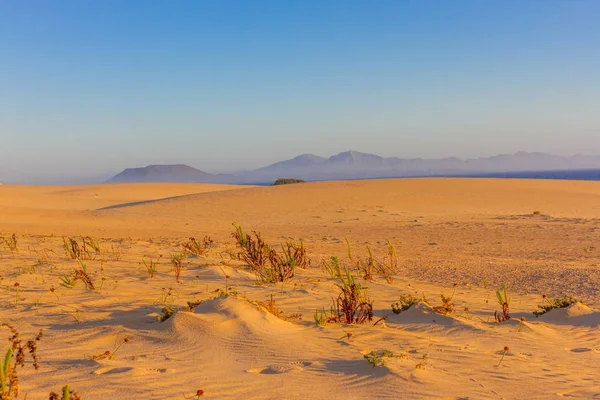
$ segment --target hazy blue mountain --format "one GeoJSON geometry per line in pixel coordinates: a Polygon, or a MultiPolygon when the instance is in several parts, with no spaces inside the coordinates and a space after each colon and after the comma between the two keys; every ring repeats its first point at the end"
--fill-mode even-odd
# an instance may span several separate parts
{"type": "MultiPolygon", "coordinates": [[[[460,159],[455,157],[435,159],[383,157],[376,155],[354,151],[347,151],[327,158],[309,154],[305,154],[255,170],[228,175],[216,175],[207,173],[185,165],[157,165],[140,168],[126,169],[108,182],[197,182],[220,183],[271,183],[280,178],[293,178],[307,180],[360,179],[396,177],[433,176],[472,176],[477,175],[504,176],[509,173],[526,172],[535,172],[534,176],[541,177],[539,172],[548,171],[591,170],[600,169],[600,156],[588,156],[578,155],[567,157],[541,153],[520,152],[513,154],[504,154],[486,158],[460,159]]],[[[560,176],[595,176],[591,173],[562,175],[560,176]]]]}

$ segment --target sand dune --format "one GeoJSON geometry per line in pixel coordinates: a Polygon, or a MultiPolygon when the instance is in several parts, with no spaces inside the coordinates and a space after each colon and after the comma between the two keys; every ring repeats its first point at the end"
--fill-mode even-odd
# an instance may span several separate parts
{"type": "Polygon", "coordinates": [[[600,330],[600,182],[469,179],[396,179],[368,181],[324,182],[276,187],[244,187],[213,185],[148,184],[69,187],[0,186],[0,234],[17,234],[18,252],[0,245],[0,280],[7,289],[0,294],[1,321],[16,325],[25,339],[41,328],[46,332],[39,346],[40,370],[25,366],[20,376],[21,390],[30,399],[45,398],[68,382],[87,400],[112,398],[151,399],[179,399],[204,389],[204,398],[319,399],[409,398],[414,399],[504,399],[594,398],[599,396],[600,330]],[[368,244],[378,259],[386,259],[386,239],[396,244],[400,269],[391,285],[379,276],[365,284],[373,301],[376,324],[316,326],[314,311],[329,306],[336,291],[335,280],[321,269],[321,261],[333,255],[348,263],[345,237],[351,243],[355,256],[366,257],[368,244]],[[304,239],[312,260],[310,269],[298,271],[292,281],[282,285],[256,285],[253,272],[227,255],[234,249],[231,221],[261,232],[274,247],[288,238],[304,239]],[[80,281],[73,289],[60,286],[61,278],[80,266],[61,249],[63,236],[90,235],[98,238],[103,251],[95,260],[83,260],[97,288],[88,291],[80,281]],[[177,284],[168,259],[190,235],[198,238],[209,235],[217,242],[206,257],[185,258],[181,281],[177,284]],[[585,301],[536,317],[532,314],[544,301],[542,293],[549,297],[567,294],[585,301]],[[506,283],[511,297],[511,320],[495,325],[493,313],[500,310],[494,290],[506,283]],[[397,315],[390,308],[402,293],[428,299],[397,315]],[[441,316],[431,308],[441,304],[440,293],[452,297],[456,312],[441,316]],[[384,365],[373,367],[364,356],[386,350],[392,353],[384,365]],[[259,304],[273,298],[285,318],[276,317],[259,304]],[[158,260],[157,274],[151,279],[141,261],[158,260]],[[156,319],[165,305],[179,311],[162,323],[156,319]],[[211,299],[226,286],[239,294],[211,299]],[[106,350],[113,351],[128,338],[113,359],[100,357],[106,350]],[[184,311],[188,301],[205,301],[191,311],[184,311]]]}

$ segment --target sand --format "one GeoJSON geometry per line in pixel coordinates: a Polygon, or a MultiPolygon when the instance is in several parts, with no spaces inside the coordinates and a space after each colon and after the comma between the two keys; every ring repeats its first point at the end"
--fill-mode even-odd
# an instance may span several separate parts
{"type": "Polygon", "coordinates": [[[600,398],[600,182],[586,182],[483,179],[392,179],[384,180],[311,183],[272,187],[183,184],[129,184],[63,187],[0,186],[0,236],[17,235],[18,252],[0,245],[0,321],[14,324],[26,339],[42,328],[45,334],[39,345],[40,370],[35,371],[29,363],[20,373],[21,398],[42,399],[68,382],[86,400],[117,398],[142,399],[181,399],[203,389],[205,399],[323,399],[406,398],[417,399],[503,399],[600,398]],[[366,257],[368,244],[377,259],[385,260],[388,239],[397,247],[399,270],[390,285],[379,275],[373,281],[357,280],[367,286],[374,305],[374,322],[362,325],[314,324],[315,309],[328,308],[336,291],[335,280],[322,270],[321,262],[334,254],[349,265],[345,239],[351,244],[355,257],[366,257]],[[296,271],[294,278],[286,284],[257,285],[254,274],[242,263],[228,256],[235,248],[231,235],[233,220],[249,231],[256,230],[274,247],[290,238],[302,239],[312,260],[310,268],[296,271]],[[64,253],[62,237],[95,237],[103,248],[100,255],[84,262],[97,290],[87,290],[81,281],[73,289],[61,286],[60,276],[68,275],[80,265],[64,253]],[[206,256],[185,258],[180,284],[176,282],[169,259],[190,236],[201,238],[209,234],[215,243],[206,256]],[[567,294],[584,301],[536,318],[532,313],[543,301],[542,294],[552,298],[567,294]],[[493,312],[501,310],[494,291],[505,283],[508,288],[512,319],[496,325],[493,312]],[[397,315],[390,308],[402,293],[428,299],[397,315]],[[191,312],[183,311],[188,301],[207,300],[226,285],[239,293],[206,301],[191,312]],[[430,308],[441,304],[440,295],[452,296],[456,311],[444,317],[430,308]],[[395,354],[382,366],[372,366],[363,355],[386,350],[395,354]],[[272,298],[284,316],[301,318],[279,319],[256,303],[272,298]],[[150,278],[141,260],[159,260],[156,275],[150,278]],[[179,311],[162,323],[156,319],[165,305],[179,311]],[[113,359],[95,357],[118,346],[128,337],[113,359]]]}

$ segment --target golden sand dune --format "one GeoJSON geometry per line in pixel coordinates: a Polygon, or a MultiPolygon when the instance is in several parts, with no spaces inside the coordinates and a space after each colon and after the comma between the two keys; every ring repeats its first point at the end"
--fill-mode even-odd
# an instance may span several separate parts
{"type": "Polygon", "coordinates": [[[27,366],[20,371],[21,393],[31,399],[44,398],[68,383],[87,400],[114,398],[147,399],[179,399],[203,389],[205,398],[318,399],[410,398],[415,399],[544,399],[562,397],[589,398],[600,396],[597,370],[600,363],[600,182],[581,182],[474,179],[399,179],[387,180],[311,183],[276,187],[155,184],[66,187],[34,187],[0,186],[0,234],[9,237],[14,231],[18,248],[0,244],[0,282],[7,288],[0,293],[0,322],[12,323],[27,338],[41,328],[45,331],[39,346],[40,371],[27,366]],[[334,255],[350,266],[345,239],[350,243],[354,259],[368,257],[367,245],[379,262],[388,263],[387,240],[395,244],[399,268],[391,284],[377,274],[368,282],[353,268],[357,281],[369,287],[374,313],[373,322],[360,325],[314,324],[315,310],[328,309],[339,290],[334,279],[321,269],[321,262],[334,255]],[[233,220],[249,231],[258,230],[275,249],[288,238],[302,239],[313,261],[286,283],[256,285],[255,274],[243,263],[234,259],[233,220]],[[88,291],[82,281],[69,289],[63,280],[82,266],[63,251],[63,235],[96,237],[102,250],[83,261],[95,288],[88,291]],[[176,281],[169,255],[182,252],[180,246],[190,235],[199,239],[209,234],[215,242],[206,255],[183,258],[180,283],[176,281]],[[493,313],[501,311],[494,292],[505,283],[508,287],[512,319],[496,324],[493,313]],[[565,293],[583,301],[536,317],[532,311],[565,293]],[[394,315],[391,305],[403,294],[427,301],[394,315]],[[435,307],[441,305],[441,294],[452,298],[455,312],[440,316],[435,307]],[[176,312],[163,323],[156,320],[166,306],[176,312]],[[264,307],[271,299],[282,312],[277,318],[264,307]],[[385,363],[372,366],[366,359],[378,354],[385,363]],[[158,266],[152,278],[146,267],[151,260],[158,266]],[[205,301],[186,313],[187,302],[205,301]]]}

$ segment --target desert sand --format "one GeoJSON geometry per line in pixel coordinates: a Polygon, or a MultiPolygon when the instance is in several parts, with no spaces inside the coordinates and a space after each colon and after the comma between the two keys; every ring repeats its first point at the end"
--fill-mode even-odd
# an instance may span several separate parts
{"type": "Polygon", "coordinates": [[[310,183],[272,187],[189,184],[126,184],[62,187],[0,186],[0,236],[17,238],[17,250],[0,244],[0,322],[14,325],[25,340],[43,328],[44,335],[38,346],[40,369],[34,370],[30,361],[19,371],[21,398],[44,399],[67,383],[85,399],[183,399],[203,390],[203,398],[226,399],[503,399],[600,398],[600,182],[481,179],[390,179],[383,180],[310,183]],[[329,307],[337,293],[336,280],[322,269],[323,261],[334,255],[350,267],[345,239],[350,243],[354,257],[366,257],[368,245],[377,261],[386,262],[388,240],[396,246],[398,269],[391,284],[377,274],[368,282],[355,271],[356,280],[367,287],[374,309],[374,321],[356,326],[331,322],[321,327],[314,322],[315,310],[329,307]],[[237,251],[232,235],[234,220],[248,232],[257,230],[274,249],[288,239],[303,240],[311,260],[309,269],[296,269],[293,279],[285,283],[257,285],[254,273],[242,262],[231,257],[237,251]],[[97,240],[103,250],[84,262],[96,289],[89,291],[81,281],[69,289],[61,279],[81,266],[63,250],[63,238],[89,236],[97,240]],[[206,255],[185,257],[180,282],[176,281],[169,257],[182,252],[181,245],[191,236],[200,239],[207,235],[215,241],[206,255]],[[567,294],[583,301],[538,317],[532,313],[549,298],[567,294]],[[493,313],[500,310],[495,291],[506,284],[512,319],[496,324],[493,313]],[[398,314],[393,314],[391,306],[403,294],[427,299],[398,314]],[[451,297],[456,311],[445,316],[431,310],[441,304],[440,294],[451,297]],[[386,350],[394,354],[382,365],[372,366],[364,355],[386,350]],[[258,303],[272,299],[283,314],[277,317],[258,303]],[[177,311],[163,323],[157,319],[165,305],[177,311]],[[158,261],[156,275],[150,278],[143,261],[158,261]],[[191,311],[184,311],[188,302],[207,300],[191,311]],[[120,347],[112,359],[101,355],[120,347]],[[213,299],[221,289],[233,293],[213,299]]]}

